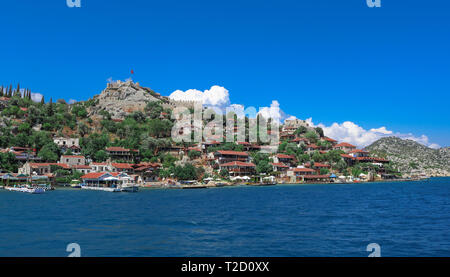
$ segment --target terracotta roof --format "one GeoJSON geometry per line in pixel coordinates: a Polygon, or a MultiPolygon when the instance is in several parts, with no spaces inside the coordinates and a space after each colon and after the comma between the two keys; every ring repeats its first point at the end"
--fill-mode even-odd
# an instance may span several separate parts
{"type": "Polygon", "coordinates": [[[29,164],[32,168],[43,167],[49,166],[53,165],[61,167],[65,169],[70,169],[70,166],[68,164],[62,163],[29,163],[29,164]]]}
{"type": "Polygon", "coordinates": [[[131,164],[125,163],[111,163],[111,166],[116,168],[123,169],[131,169],[133,168],[131,164]]]}
{"type": "Polygon", "coordinates": [[[305,138],[296,138],[290,141],[293,142],[298,142],[303,141],[307,142],[309,140],[305,138]]]}
{"type": "Polygon", "coordinates": [[[305,147],[307,147],[315,149],[320,148],[315,144],[310,144],[305,147]]]}
{"type": "Polygon", "coordinates": [[[62,155],[61,158],[80,158],[78,159],[86,158],[84,156],[76,155],[62,155]]]}
{"type": "Polygon", "coordinates": [[[304,179],[319,179],[330,178],[331,175],[306,175],[302,177],[304,177],[304,179]]]}
{"type": "Polygon", "coordinates": [[[214,140],[212,141],[203,142],[203,144],[210,145],[219,145],[222,143],[215,140],[214,140]]]}
{"type": "Polygon", "coordinates": [[[354,159],[354,157],[347,154],[341,154],[341,157],[345,158],[354,159]]]}
{"type": "MultiPolygon", "coordinates": [[[[330,167],[330,165],[328,164],[320,163],[316,163],[316,162],[312,165],[315,167],[330,167]]],[[[310,167],[311,166],[310,163],[305,164],[306,167],[310,167]]]]}
{"type": "Polygon", "coordinates": [[[272,163],[273,166],[285,168],[289,168],[289,166],[288,166],[283,163],[272,163]]]}
{"type": "Polygon", "coordinates": [[[324,140],[331,142],[337,142],[337,140],[332,139],[328,137],[323,137],[324,140]]]}
{"type": "Polygon", "coordinates": [[[61,167],[65,169],[69,169],[71,168],[68,164],[62,163],[49,163],[49,165],[53,165],[61,167]]]}
{"type": "Polygon", "coordinates": [[[235,151],[219,150],[216,152],[222,155],[227,155],[244,156],[248,156],[248,153],[245,152],[235,151]]]}
{"type": "Polygon", "coordinates": [[[294,168],[293,171],[296,172],[315,172],[315,170],[308,168],[294,168]]]}
{"type": "Polygon", "coordinates": [[[338,144],[333,147],[343,147],[356,148],[356,146],[350,144],[345,142],[338,144]]]}
{"type": "Polygon", "coordinates": [[[280,154],[275,155],[279,158],[284,159],[293,159],[296,158],[292,155],[280,154]]]}
{"type": "Polygon", "coordinates": [[[238,142],[239,145],[246,145],[250,146],[251,144],[248,142],[238,142]]]}
{"type": "Polygon", "coordinates": [[[97,179],[107,173],[105,172],[93,172],[86,174],[81,177],[83,179],[97,179]]]}
{"type": "Polygon", "coordinates": [[[110,147],[106,148],[106,151],[117,151],[124,152],[128,152],[131,150],[129,149],[128,149],[120,147],[110,147]]]}
{"type": "Polygon", "coordinates": [[[220,165],[221,167],[228,166],[232,166],[249,167],[255,167],[255,164],[251,163],[247,163],[238,161],[233,161],[235,162],[231,162],[220,165]]]}

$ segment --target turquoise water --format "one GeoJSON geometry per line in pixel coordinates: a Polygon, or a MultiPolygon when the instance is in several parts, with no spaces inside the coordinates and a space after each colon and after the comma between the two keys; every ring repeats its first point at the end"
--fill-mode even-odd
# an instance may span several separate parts
{"type": "Polygon", "coordinates": [[[312,185],[289,185],[266,187],[240,187],[194,190],[161,190],[147,189],[133,194],[61,189],[41,195],[36,195],[0,190],[0,256],[67,256],[66,247],[69,243],[78,243],[81,247],[81,256],[362,256],[367,256],[366,247],[369,243],[379,243],[382,256],[450,256],[450,178],[434,178],[428,181],[360,184],[312,185]]]}

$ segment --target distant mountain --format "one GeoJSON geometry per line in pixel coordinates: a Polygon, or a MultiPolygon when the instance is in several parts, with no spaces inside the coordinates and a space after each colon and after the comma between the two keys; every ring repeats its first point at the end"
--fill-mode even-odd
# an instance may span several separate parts
{"type": "Polygon", "coordinates": [[[423,172],[431,176],[450,176],[450,147],[438,149],[434,149],[430,148],[411,140],[404,140],[397,137],[386,137],[378,140],[367,147],[365,149],[392,161],[395,166],[402,172],[413,173],[423,172]]]}

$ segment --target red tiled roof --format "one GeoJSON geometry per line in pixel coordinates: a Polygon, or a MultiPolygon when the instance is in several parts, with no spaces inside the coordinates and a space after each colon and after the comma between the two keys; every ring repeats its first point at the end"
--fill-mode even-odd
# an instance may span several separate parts
{"type": "Polygon", "coordinates": [[[345,142],[338,144],[333,147],[345,147],[352,148],[356,148],[356,146],[350,144],[345,142]]]}
{"type": "Polygon", "coordinates": [[[65,169],[70,169],[70,166],[68,164],[62,163],[29,163],[29,164],[32,168],[43,167],[50,166],[52,165],[61,167],[65,169]]]}
{"type": "Polygon", "coordinates": [[[81,177],[83,179],[97,179],[107,173],[105,172],[93,172],[86,174],[81,177]]]}
{"type": "Polygon", "coordinates": [[[323,139],[329,142],[337,142],[337,140],[332,139],[328,137],[323,137],[323,139]]]}
{"type": "Polygon", "coordinates": [[[32,168],[39,167],[43,167],[51,165],[48,163],[29,163],[30,167],[34,167],[32,168]]]}
{"type": "Polygon", "coordinates": [[[309,148],[307,147],[315,149],[320,148],[315,144],[310,144],[305,147],[309,148]]]}
{"type": "Polygon", "coordinates": [[[345,158],[354,159],[354,157],[347,154],[341,154],[341,157],[345,158]]]}
{"type": "Polygon", "coordinates": [[[116,168],[123,169],[131,169],[133,168],[131,164],[125,163],[111,163],[111,166],[116,168]]]}
{"type": "Polygon", "coordinates": [[[68,164],[62,163],[49,163],[49,165],[53,165],[61,167],[65,169],[70,169],[70,166],[68,164]]]}
{"type": "Polygon", "coordinates": [[[210,145],[218,145],[222,143],[214,140],[212,141],[208,141],[203,143],[203,144],[210,145]]]}
{"type": "Polygon", "coordinates": [[[62,155],[61,158],[80,158],[78,159],[86,158],[84,156],[76,155],[62,155]]]}
{"type": "Polygon", "coordinates": [[[292,155],[280,154],[275,155],[279,158],[284,159],[293,159],[296,158],[292,155]]]}
{"type": "Polygon", "coordinates": [[[238,142],[239,145],[246,145],[250,146],[251,144],[248,142],[238,142]]]}
{"type": "Polygon", "coordinates": [[[242,162],[238,161],[232,161],[234,162],[225,163],[219,166],[222,166],[220,167],[232,166],[249,167],[255,167],[255,164],[251,163],[242,162]]]}
{"type": "Polygon", "coordinates": [[[222,155],[227,155],[244,156],[248,156],[248,153],[245,152],[235,151],[219,150],[216,152],[222,155]]]}
{"type": "Polygon", "coordinates": [[[308,139],[304,138],[303,138],[298,138],[298,137],[290,141],[293,142],[308,141],[308,139]]]}
{"type": "Polygon", "coordinates": [[[315,170],[308,168],[294,168],[293,171],[296,172],[315,172],[315,170]]]}
{"type": "Polygon", "coordinates": [[[272,165],[276,167],[289,168],[289,166],[288,166],[283,163],[272,163],[272,165]]]}
{"type": "Polygon", "coordinates": [[[331,175],[306,175],[302,177],[304,177],[304,179],[319,179],[330,178],[331,175]]]}
{"type": "MultiPolygon", "coordinates": [[[[320,163],[316,163],[316,162],[312,165],[315,167],[325,167],[327,168],[331,166],[328,164],[320,163]]],[[[310,167],[311,166],[310,163],[305,164],[306,167],[310,167]]]]}
{"type": "Polygon", "coordinates": [[[130,150],[131,149],[127,149],[120,147],[110,147],[106,148],[106,151],[116,151],[125,152],[129,152],[130,150]]]}

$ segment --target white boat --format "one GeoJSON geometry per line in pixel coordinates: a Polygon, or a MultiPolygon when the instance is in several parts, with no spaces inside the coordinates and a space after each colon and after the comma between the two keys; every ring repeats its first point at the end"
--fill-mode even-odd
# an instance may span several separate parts
{"type": "Polygon", "coordinates": [[[34,194],[42,194],[46,191],[45,190],[44,188],[36,187],[27,187],[24,186],[20,187],[5,187],[6,190],[13,191],[24,192],[34,194]]]}
{"type": "Polygon", "coordinates": [[[140,189],[139,188],[136,184],[132,178],[127,176],[127,177],[120,178],[121,183],[119,186],[122,192],[136,192],[140,189]]]}

